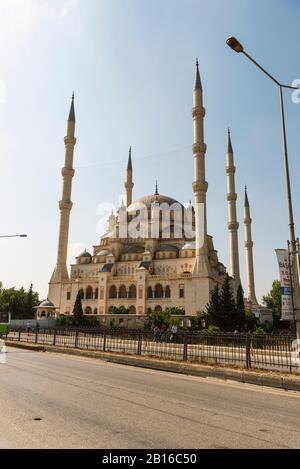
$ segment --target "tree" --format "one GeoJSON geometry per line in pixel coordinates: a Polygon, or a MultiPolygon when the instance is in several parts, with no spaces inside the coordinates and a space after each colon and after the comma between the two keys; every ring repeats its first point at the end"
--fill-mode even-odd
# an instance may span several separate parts
{"type": "Polygon", "coordinates": [[[37,292],[33,292],[32,288],[27,292],[25,292],[24,288],[17,289],[13,287],[8,289],[4,289],[1,281],[0,288],[0,312],[10,312],[13,319],[30,319],[34,317],[35,313],[34,307],[39,304],[39,297],[37,292]]]}
{"type": "Polygon", "coordinates": [[[218,315],[218,319],[216,324],[214,324],[224,331],[233,331],[236,327],[236,306],[232,290],[230,283],[230,278],[228,274],[226,274],[222,287],[220,297],[220,314],[218,315]]]}
{"type": "Polygon", "coordinates": [[[184,316],[185,314],[185,310],[184,308],[176,307],[168,307],[170,308],[166,308],[166,312],[167,311],[172,315],[180,315],[184,316]]]}
{"type": "Polygon", "coordinates": [[[74,322],[75,325],[79,325],[82,322],[83,318],[82,298],[82,295],[80,291],[78,291],[76,299],[73,310],[73,314],[74,322]]]}
{"type": "Polygon", "coordinates": [[[149,314],[148,323],[148,327],[151,329],[155,328],[153,327],[158,327],[160,330],[164,324],[168,327],[171,325],[172,319],[170,312],[167,310],[164,311],[154,311],[149,314]]]}
{"type": "Polygon", "coordinates": [[[25,313],[26,319],[31,319],[35,317],[35,306],[37,306],[39,302],[38,299],[38,294],[35,292],[33,292],[33,286],[31,283],[29,290],[26,295],[27,296],[25,306],[25,313]]]}
{"type": "Polygon", "coordinates": [[[236,305],[235,312],[235,320],[234,318],[235,326],[236,328],[241,331],[245,326],[245,321],[246,317],[245,314],[244,293],[241,284],[239,284],[237,291],[236,305]]]}
{"type": "Polygon", "coordinates": [[[221,300],[220,296],[219,285],[217,284],[212,291],[210,301],[206,307],[206,311],[207,325],[212,324],[217,324],[221,309],[221,300]]]}
{"type": "Polygon", "coordinates": [[[248,332],[252,332],[256,329],[257,323],[258,322],[256,317],[254,313],[250,310],[246,310],[245,313],[245,330],[248,332]]]}
{"type": "Polygon", "coordinates": [[[270,291],[267,295],[263,297],[263,302],[268,308],[272,310],[273,314],[273,317],[274,327],[281,328],[285,328],[289,325],[285,322],[281,321],[281,285],[279,280],[274,280],[272,284],[272,287],[270,291]]]}

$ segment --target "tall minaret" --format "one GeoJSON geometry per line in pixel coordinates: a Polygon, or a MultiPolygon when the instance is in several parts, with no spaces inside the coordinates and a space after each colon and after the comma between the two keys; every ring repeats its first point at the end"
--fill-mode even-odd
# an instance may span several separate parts
{"type": "Polygon", "coordinates": [[[230,254],[230,275],[234,278],[236,282],[237,287],[240,283],[239,257],[238,240],[238,232],[239,224],[237,221],[237,216],[236,205],[237,195],[235,191],[235,173],[236,169],[234,165],[234,160],[232,144],[231,139],[230,131],[228,128],[228,146],[226,158],[227,189],[228,213],[228,228],[229,232],[230,254]]]}
{"type": "Polygon", "coordinates": [[[246,261],[247,272],[248,294],[248,300],[254,305],[258,304],[255,293],[254,269],[253,264],[253,243],[252,239],[251,226],[252,220],[250,214],[250,209],[248,197],[247,192],[247,188],[245,187],[244,215],[245,237],[246,261]]]}
{"type": "Polygon", "coordinates": [[[60,216],[59,238],[58,245],[57,263],[50,281],[50,283],[57,283],[70,280],[67,268],[67,255],[69,231],[70,212],[72,208],[71,196],[72,184],[72,179],[74,175],[73,162],[73,155],[76,142],[75,133],[75,120],[74,97],[74,93],[73,93],[71,106],[67,124],[67,135],[64,140],[65,146],[65,164],[62,170],[63,182],[62,200],[59,202],[60,216]]]}
{"type": "Polygon", "coordinates": [[[131,147],[130,145],[129,152],[128,163],[126,173],[125,190],[126,188],[126,199],[127,207],[131,205],[132,201],[132,190],[134,185],[132,181],[132,168],[131,151],[131,147]]]}
{"type": "Polygon", "coordinates": [[[208,188],[208,184],[205,179],[205,160],[206,146],[204,142],[204,123],[205,109],[203,106],[203,93],[199,70],[198,59],[196,62],[196,71],[193,95],[193,108],[192,113],[194,129],[194,142],[193,146],[194,164],[194,177],[193,188],[195,203],[195,227],[196,249],[196,257],[194,271],[194,275],[207,275],[209,268],[207,253],[207,227],[206,204],[206,193],[208,188]]]}

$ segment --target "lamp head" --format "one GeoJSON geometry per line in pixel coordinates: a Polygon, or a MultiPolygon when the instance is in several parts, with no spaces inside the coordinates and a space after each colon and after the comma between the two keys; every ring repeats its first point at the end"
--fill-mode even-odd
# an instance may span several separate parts
{"type": "Polygon", "coordinates": [[[226,41],[227,45],[233,50],[238,53],[240,53],[244,51],[244,49],[241,43],[234,37],[229,37],[226,41]]]}

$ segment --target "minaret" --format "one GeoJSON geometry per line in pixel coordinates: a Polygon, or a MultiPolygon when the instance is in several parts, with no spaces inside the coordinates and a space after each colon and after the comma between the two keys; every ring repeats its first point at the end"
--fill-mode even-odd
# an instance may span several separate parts
{"type": "Polygon", "coordinates": [[[239,224],[237,221],[237,216],[236,205],[237,195],[235,191],[235,173],[236,169],[234,165],[234,158],[231,139],[230,131],[228,128],[228,146],[226,158],[227,189],[228,213],[228,228],[229,232],[230,254],[230,275],[235,279],[236,283],[236,288],[240,283],[239,257],[238,240],[238,232],[239,224]]]}
{"type": "Polygon", "coordinates": [[[206,193],[208,188],[208,184],[205,179],[205,160],[206,146],[204,142],[204,122],[205,110],[203,106],[203,93],[199,70],[198,59],[196,62],[196,71],[193,95],[193,108],[192,112],[194,131],[194,142],[193,146],[194,166],[194,177],[193,188],[195,203],[195,224],[196,258],[194,268],[194,275],[207,275],[209,270],[209,266],[207,254],[207,227],[206,204],[206,193]]]}
{"type": "Polygon", "coordinates": [[[56,266],[50,281],[50,283],[58,283],[69,280],[69,276],[67,268],[67,255],[69,231],[70,212],[72,208],[71,196],[72,184],[72,179],[74,175],[73,162],[74,147],[76,143],[75,132],[75,120],[74,97],[74,93],[73,93],[71,106],[67,124],[67,135],[64,140],[65,146],[65,164],[62,170],[63,182],[62,200],[59,202],[60,216],[60,222],[57,261],[56,266]]]}
{"type": "Polygon", "coordinates": [[[247,192],[247,188],[245,187],[244,215],[245,237],[246,261],[247,273],[248,295],[248,300],[254,305],[258,304],[255,293],[254,269],[253,264],[253,243],[252,239],[251,226],[252,220],[250,214],[250,209],[247,192]]]}
{"type": "Polygon", "coordinates": [[[125,185],[126,193],[126,199],[127,207],[131,205],[132,201],[132,190],[134,185],[132,181],[132,168],[131,151],[131,147],[130,145],[129,151],[128,166],[127,164],[126,177],[125,185]]]}

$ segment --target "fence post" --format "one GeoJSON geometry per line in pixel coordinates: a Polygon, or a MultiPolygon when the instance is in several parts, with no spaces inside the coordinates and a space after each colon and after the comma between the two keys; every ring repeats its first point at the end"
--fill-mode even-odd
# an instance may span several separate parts
{"type": "Polygon", "coordinates": [[[137,354],[140,355],[141,355],[142,345],[142,338],[141,334],[139,334],[138,341],[138,347],[137,354]]]}
{"type": "Polygon", "coordinates": [[[56,332],[57,334],[56,329],[54,329],[53,340],[53,346],[57,345],[56,344],[56,332]]]}
{"type": "Polygon", "coordinates": [[[78,332],[76,329],[75,336],[75,348],[79,347],[78,346],[78,332]]]}
{"type": "Polygon", "coordinates": [[[22,340],[21,339],[21,329],[19,329],[18,337],[18,341],[22,340]]]}
{"type": "Polygon", "coordinates": [[[187,347],[188,345],[187,340],[187,336],[188,335],[184,334],[183,339],[183,361],[187,361],[187,347]]]}
{"type": "Polygon", "coordinates": [[[106,334],[104,331],[103,336],[103,352],[107,351],[106,350],[106,334]]]}
{"type": "Polygon", "coordinates": [[[246,367],[247,369],[251,368],[251,336],[248,332],[246,336],[246,367]]]}

